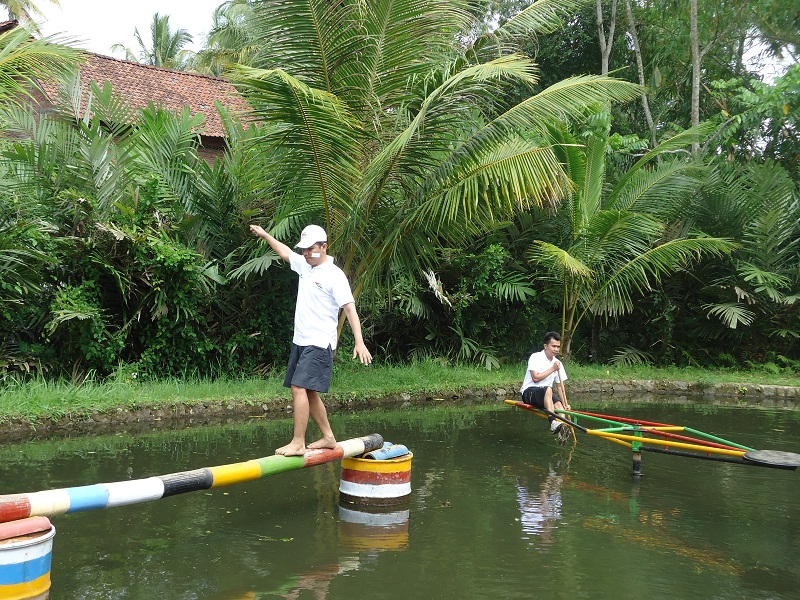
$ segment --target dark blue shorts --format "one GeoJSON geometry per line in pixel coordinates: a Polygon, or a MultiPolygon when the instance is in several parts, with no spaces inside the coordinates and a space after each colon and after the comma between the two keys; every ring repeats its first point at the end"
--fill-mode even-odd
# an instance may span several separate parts
{"type": "Polygon", "coordinates": [[[323,393],[328,392],[330,386],[333,364],[333,349],[329,346],[325,349],[314,346],[299,346],[293,343],[288,363],[286,376],[284,382],[285,387],[295,386],[323,393]]]}
{"type": "MultiPolygon", "coordinates": [[[[546,390],[550,388],[543,386],[530,386],[522,393],[523,401],[524,403],[537,408],[542,409],[544,408],[544,398],[546,390]]],[[[561,402],[560,398],[554,387],[552,388],[553,392],[552,399],[554,404],[561,402]]]]}

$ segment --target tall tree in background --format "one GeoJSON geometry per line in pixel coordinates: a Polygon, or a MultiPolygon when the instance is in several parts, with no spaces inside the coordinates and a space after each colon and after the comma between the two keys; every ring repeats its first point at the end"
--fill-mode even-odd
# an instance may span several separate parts
{"type": "Polygon", "coordinates": [[[112,45],[112,52],[121,51],[125,53],[127,60],[167,69],[184,70],[190,67],[191,61],[194,55],[191,51],[183,49],[193,39],[190,33],[185,29],[172,30],[169,23],[169,15],[162,16],[158,13],[154,13],[149,32],[151,37],[149,46],[136,28],[134,36],[139,46],[138,57],[131,49],[119,44],[112,45]]]}
{"type": "Polygon", "coordinates": [[[604,17],[604,8],[602,0],[596,0],[596,8],[598,35],[600,44],[601,60],[601,75],[607,75],[609,71],[609,65],[611,54],[613,49],[614,37],[617,21],[617,0],[611,0],[611,4],[610,13],[608,21],[608,29],[606,29],[606,21],[604,17]]]}
{"type": "Polygon", "coordinates": [[[199,70],[209,72],[216,76],[220,76],[237,64],[250,65],[260,45],[254,27],[254,13],[252,0],[228,0],[215,9],[212,18],[213,23],[204,47],[197,55],[197,66],[199,70]]]}
{"type": "Polygon", "coordinates": [[[624,0],[625,4],[625,9],[628,27],[628,34],[630,37],[630,43],[633,49],[636,65],[639,83],[642,88],[642,105],[650,135],[652,147],[657,146],[657,130],[656,125],[653,119],[648,97],[648,83],[646,78],[639,38],[631,4],[631,0],[624,0]]]}
{"type": "Polygon", "coordinates": [[[549,124],[583,114],[593,103],[635,98],[639,91],[631,84],[599,76],[566,79],[509,107],[498,100],[507,82],[536,83],[535,64],[505,49],[520,35],[555,30],[567,10],[573,10],[578,3],[540,0],[471,47],[460,44],[460,33],[475,30],[464,3],[450,0],[428,1],[403,0],[389,5],[379,0],[336,2],[291,0],[279,4],[263,3],[255,6],[260,39],[267,41],[256,60],[261,69],[241,69],[239,82],[259,119],[270,124],[258,142],[263,151],[275,154],[265,174],[265,197],[259,206],[264,224],[283,238],[294,237],[300,223],[317,222],[329,230],[331,252],[353,282],[354,295],[390,289],[393,279],[406,272],[419,274],[432,264],[443,244],[456,248],[494,228],[506,218],[534,206],[551,205],[569,193],[571,185],[549,139],[549,124]]]}

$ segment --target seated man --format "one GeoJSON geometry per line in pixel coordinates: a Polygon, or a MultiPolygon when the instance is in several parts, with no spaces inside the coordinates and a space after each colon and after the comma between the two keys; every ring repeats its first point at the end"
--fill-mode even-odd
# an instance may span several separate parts
{"type": "MultiPolygon", "coordinates": [[[[561,344],[561,336],[556,332],[547,332],[544,337],[544,350],[532,354],[528,361],[527,368],[521,390],[524,403],[554,413],[556,408],[570,410],[570,406],[567,399],[563,383],[567,378],[561,362],[556,357],[560,350],[561,344]],[[556,393],[552,387],[555,382],[558,386],[560,393],[556,393]]],[[[548,417],[551,432],[557,433],[564,423],[550,415],[548,417]]]]}

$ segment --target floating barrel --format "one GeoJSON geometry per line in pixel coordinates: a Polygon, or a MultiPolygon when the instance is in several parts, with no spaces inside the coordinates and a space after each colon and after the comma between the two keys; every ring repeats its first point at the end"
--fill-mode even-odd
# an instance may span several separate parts
{"type": "Polygon", "coordinates": [[[393,505],[405,503],[411,492],[411,469],[413,454],[404,446],[386,444],[383,449],[370,453],[374,457],[354,458],[344,458],[341,463],[342,467],[339,491],[341,501],[348,503],[375,505],[393,505]]]}
{"type": "Polygon", "coordinates": [[[51,560],[53,540],[56,530],[46,517],[33,517],[2,524],[0,528],[0,599],[5,600],[45,600],[49,597],[51,560]]]}
{"type": "Polygon", "coordinates": [[[371,509],[357,509],[352,505],[345,505],[340,500],[339,511],[339,542],[342,547],[356,552],[382,550],[404,550],[408,547],[409,527],[409,508],[398,510],[396,506],[389,510],[384,507],[375,507],[371,509]]]}

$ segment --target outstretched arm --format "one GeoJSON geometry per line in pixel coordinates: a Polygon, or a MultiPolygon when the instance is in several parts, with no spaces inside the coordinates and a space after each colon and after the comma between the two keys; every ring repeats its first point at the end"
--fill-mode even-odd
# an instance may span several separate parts
{"type": "Polygon", "coordinates": [[[291,248],[279,241],[259,226],[250,224],[250,231],[254,234],[263,239],[265,239],[281,259],[288,262],[291,254],[293,252],[291,248]]]}
{"type": "Polygon", "coordinates": [[[360,320],[355,307],[355,303],[348,303],[343,308],[348,321],[353,332],[355,343],[353,358],[358,357],[362,364],[369,365],[372,360],[372,356],[364,344],[361,328],[360,320]]]}

